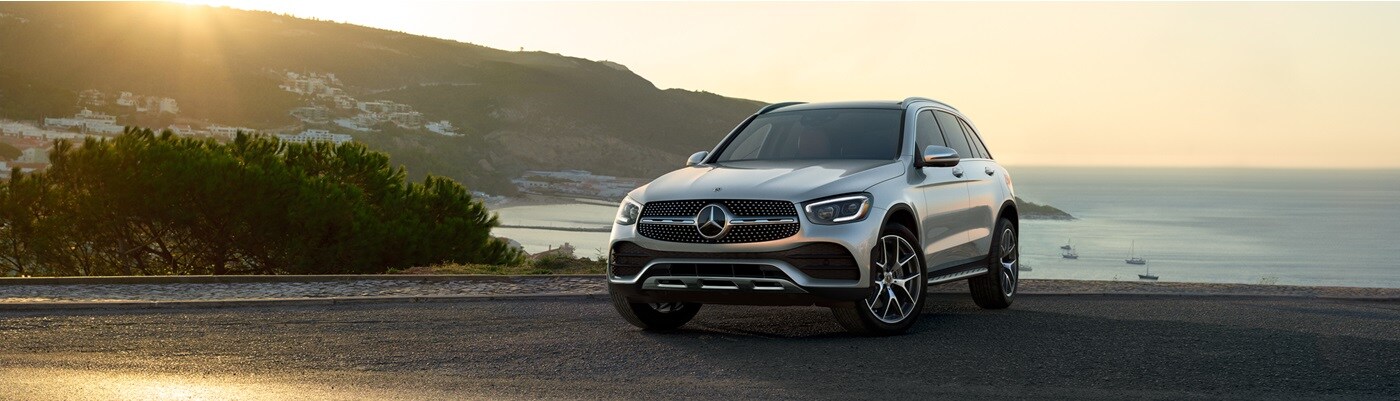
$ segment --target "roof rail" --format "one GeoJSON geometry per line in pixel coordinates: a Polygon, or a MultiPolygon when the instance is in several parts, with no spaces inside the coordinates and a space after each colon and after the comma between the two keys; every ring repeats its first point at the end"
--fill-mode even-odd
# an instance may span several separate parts
{"type": "Polygon", "coordinates": [[[756,114],[762,114],[784,107],[800,104],[803,104],[807,102],[784,102],[778,103],[771,104],[760,109],[756,114]]]}
{"type": "Polygon", "coordinates": [[[922,97],[908,97],[901,102],[901,104],[907,104],[911,102],[918,101],[925,101],[935,103],[956,111],[957,109],[952,106],[940,101],[928,98],[922,97]]]}

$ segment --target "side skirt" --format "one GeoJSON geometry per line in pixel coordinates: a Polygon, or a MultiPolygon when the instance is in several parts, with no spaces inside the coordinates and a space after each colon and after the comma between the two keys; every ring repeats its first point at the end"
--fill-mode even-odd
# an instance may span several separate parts
{"type": "Polygon", "coordinates": [[[985,258],[979,258],[979,259],[959,265],[942,269],[928,273],[928,284],[931,285],[944,283],[968,278],[988,273],[989,271],[985,258]]]}

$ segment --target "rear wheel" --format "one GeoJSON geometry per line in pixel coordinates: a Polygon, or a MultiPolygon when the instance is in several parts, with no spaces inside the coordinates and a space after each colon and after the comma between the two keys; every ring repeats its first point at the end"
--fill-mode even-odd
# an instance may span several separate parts
{"type": "Polygon", "coordinates": [[[909,228],[896,224],[888,224],[883,229],[871,256],[871,273],[872,285],[871,292],[866,299],[834,307],[833,312],[838,322],[850,332],[865,335],[891,335],[901,333],[911,328],[923,310],[924,296],[927,285],[921,249],[914,246],[918,241],[909,228]]]}
{"type": "Polygon", "coordinates": [[[673,330],[682,326],[691,320],[698,312],[702,304],[681,302],[653,303],[632,303],[618,293],[610,293],[613,305],[626,321],[633,325],[646,330],[655,331],[662,331],[673,330]]]}
{"type": "Polygon", "coordinates": [[[969,279],[969,285],[973,300],[980,307],[987,309],[1003,309],[1011,306],[1019,281],[1019,258],[1018,235],[1016,228],[1008,219],[1000,219],[997,224],[990,254],[987,261],[989,273],[969,279]]]}

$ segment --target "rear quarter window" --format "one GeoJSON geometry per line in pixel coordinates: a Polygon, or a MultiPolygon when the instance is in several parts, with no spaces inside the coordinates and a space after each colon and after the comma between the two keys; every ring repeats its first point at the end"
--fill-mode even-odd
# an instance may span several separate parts
{"type": "Polygon", "coordinates": [[[980,154],[982,158],[992,159],[992,156],[975,130],[965,120],[959,119],[962,127],[970,139],[970,143],[980,154]]]}
{"type": "Polygon", "coordinates": [[[964,133],[956,116],[940,111],[935,111],[938,124],[949,147],[955,150],[961,158],[971,158],[978,157],[964,133]]]}

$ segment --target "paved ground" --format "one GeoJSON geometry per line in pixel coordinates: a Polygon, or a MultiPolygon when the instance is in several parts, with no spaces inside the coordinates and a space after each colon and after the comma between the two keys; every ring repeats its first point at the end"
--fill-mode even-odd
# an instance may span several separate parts
{"type": "Polygon", "coordinates": [[[1072,398],[1076,399],[1203,398],[1288,399],[1400,399],[1400,300],[1124,295],[1031,295],[1005,311],[979,311],[964,295],[938,294],[911,334],[888,338],[852,338],[842,332],[825,309],[707,306],[692,324],[676,334],[645,333],[623,324],[606,302],[597,298],[178,310],[0,312],[0,399],[246,399],[677,398],[735,399],[739,398],[844,399],[895,396],[923,398],[1072,398]]]}
{"type": "MultiPolygon", "coordinates": [[[[331,276],[277,277],[224,277],[214,278],[237,279],[266,279],[274,281],[209,283],[143,282],[165,280],[170,277],[121,277],[122,283],[105,283],[86,278],[60,279],[85,284],[33,284],[35,279],[0,279],[0,311],[8,304],[30,304],[84,302],[110,303],[140,301],[166,302],[175,301],[257,300],[268,299],[370,297],[427,297],[534,294],[604,294],[606,289],[602,276],[495,276],[491,277],[445,276],[417,279],[413,276],[368,276],[353,279],[331,276]]],[[[1155,282],[1055,280],[1024,280],[1019,291],[1029,294],[1221,294],[1400,299],[1400,289],[1390,288],[1314,287],[1294,286],[1155,282]]],[[[962,293],[967,291],[965,285],[937,286],[938,291],[962,293]]]]}

